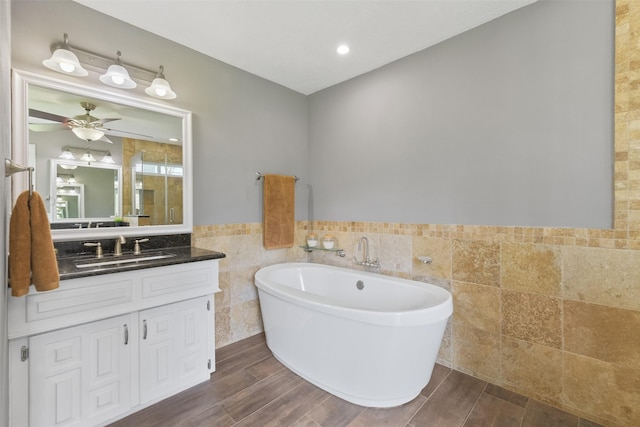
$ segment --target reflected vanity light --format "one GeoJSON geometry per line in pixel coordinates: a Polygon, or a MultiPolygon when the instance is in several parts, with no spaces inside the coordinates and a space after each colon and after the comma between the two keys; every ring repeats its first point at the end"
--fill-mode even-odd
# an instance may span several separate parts
{"type": "Polygon", "coordinates": [[[106,71],[98,77],[102,83],[112,87],[124,89],[135,89],[137,85],[135,80],[149,82],[150,86],[145,89],[145,93],[155,98],[168,100],[175,99],[177,96],[164,76],[164,68],[161,64],[158,72],[153,71],[129,64],[125,64],[120,59],[121,53],[118,49],[115,61],[111,58],[69,45],[67,35],[65,32],[63,42],[54,43],[51,47],[52,57],[43,61],[43,65],[52,70],[65,74],[77,76],[87,76],[88,72],[83,65],[93,70],[106,71]]]}
{"type": "MultiPolygon", "coordinates": [[[[109,164],[115,164],[115,161],[111,155],[110,151],[97,150],[77,147],[64,146],[62,150],[62,154],[57,157],[67,160],[77,160],[89,162],[96,162],[98,161],[94,155],[98,156],[100,158],[99,162],[109,164]],[[73,154],[75,150],[77,154],[73,154]]],[[[65,169],[74,169],[78,167],[77,165],[68,165],[60,164],[59,166],[65,169]]]]}
{"type": "Polygon", "coordinates": [[[115,164],[115,162],[113,158],[112,157],[110,152],[105,153],[107,154],[100,160],[104,163],[115,164]]]}
{"type": "Polygon", "coordinates": [[[89,150],[87,150],[80,159],[82,161],[86,161],[89,165],[91,162],[95,162],[96,160],[93,156],[89,150]]]}
{"type": "Polygon", "coordinates": [[[70,160],[74,160],[76,159],[73,153],[70,151],[68,147],[65,147],[64,149],[63,147],[63,151],[58,157],[62,159],[70,160]]]}

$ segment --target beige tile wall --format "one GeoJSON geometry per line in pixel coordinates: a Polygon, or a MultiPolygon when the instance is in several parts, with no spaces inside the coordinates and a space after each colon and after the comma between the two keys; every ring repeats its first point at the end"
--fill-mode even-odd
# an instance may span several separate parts
{"type": "Polygon", "coordinates": [[[301,244],[308,229],[324,234],[331,231],[348,254],[344,259],[329,253],[315,252],[309,255],[299,248],[265,251],[262,246],[261,224],[247,224],[194,227],[194,245],[224,252],[229,256],[221,262],[221,284],[224,291],[216,296],[217,345],[221,346],[262,331],[253,275],[261,266],[288,261],[310,261],[355,268],[352,257],[357,254],[357,239],[366,235],[371,243],[371,254],[382,262],[381,273],[432,283],[450,290],[454,298],[454,312],[443,341],[439,357],[441,363],[606,425],[632,427],[640,424],[640,0],[618,0],[616,4],[615,147],[614,181],[615,185],[614,228],[609,230],[347,222],[301,222],[297,224],[296,241],[301,244]],[[431,256],[432,264],[419,263],[417,256],[431,256]]]}
{"type": "Polygon", "coordinates": [[[640,251],[602,247],[610,244],[610,238],[597,230],[506,227],[487,227],[336,222],[298,222],[295,241],[302,245],[307,229],[335,235],[347,255],[342,259],[333,253],[315,252],[309,255],[297,246],[287,249],[267,251],[262,246],[262,224],[195,227],[194,245],[224,252],[229,256],[221,262],[221,293],[216,296],[217,345],[222,346],[262,331],[253,274],[262,266],[287,261],[309,261],[354,268],[353,256],[361,257],[357,250],[357,240],[362,236],[369,238],[372,257],[378,257],[382,265],[380,273],[433,283],[450,290],[454,298],[454,312],[440,351],[438,362],[606,425],[640,426],[640,251]],[[417,260],[418,256],[430,256],[434,262],[425,265],[417,260]]]}

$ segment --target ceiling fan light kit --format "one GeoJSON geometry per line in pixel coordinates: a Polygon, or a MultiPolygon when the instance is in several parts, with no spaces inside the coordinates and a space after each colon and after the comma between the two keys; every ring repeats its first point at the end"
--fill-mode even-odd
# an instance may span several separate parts
{"type": "Polygon", "coordinates": [[[150,86],[145,89],[145,93],[155,98],[168,100],[177,98],[176,93],[172,90],[163,73],[165,68],[161,65],[159,73],[144,68],[122,63],[120,59],[121,52],[117,50],[117,56],[115,62],[107,57],[69,45],[67,35],[65,32],[63,42],[54,43],[51,47],[52,57],[43,61],[43,65],[52,70],[65,74],[83,77],[88,75],[88,71],[83,66],[94,69],[107,71],[98,78],[102,83],[112,87],[124,89],[133,89],[138,86],[134,79],[149,82],[150,86]]]}
{"type": "Polygon", "coordinates": [[[99,140],[104,136],[104,132],[96,128],[88,127],[80,126],[82,127],[75,127],[71,129],[74,134],[79,138],[85,140],[89,142],[99,140]]]}

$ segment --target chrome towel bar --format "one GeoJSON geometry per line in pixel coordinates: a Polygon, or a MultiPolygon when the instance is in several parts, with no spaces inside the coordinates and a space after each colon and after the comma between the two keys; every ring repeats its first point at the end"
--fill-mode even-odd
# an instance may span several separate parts
{"type": "Polygon", "coordinates": [[[19,172],[23,172],[28,171],[28,184],[29,194],[31,195],[33,191],[32,178],[32,174],[35,168],[31,167],[25,167],[18,164],[13,161],[13,160],[5,158],[5,177],[8,177],[14,174],[19,172]]]}

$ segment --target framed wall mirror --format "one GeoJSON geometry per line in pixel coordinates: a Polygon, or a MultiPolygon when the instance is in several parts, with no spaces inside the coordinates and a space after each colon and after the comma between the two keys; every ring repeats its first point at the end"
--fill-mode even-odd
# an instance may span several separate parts
{"type": "MultiPolygon", "coordinates": [[[[13,70],[13,160],[34,167],[33,187],[43,198],[50,219],[53,240],[67,240],[114,237],[120,235],[146,235],[191,233],[192,227],[191,112],[162,104],[105,90],[54,79],[27,72],[13,70]]],[[[29,186],[25,179],[13,179],[13,200],[29,186]]]]}

